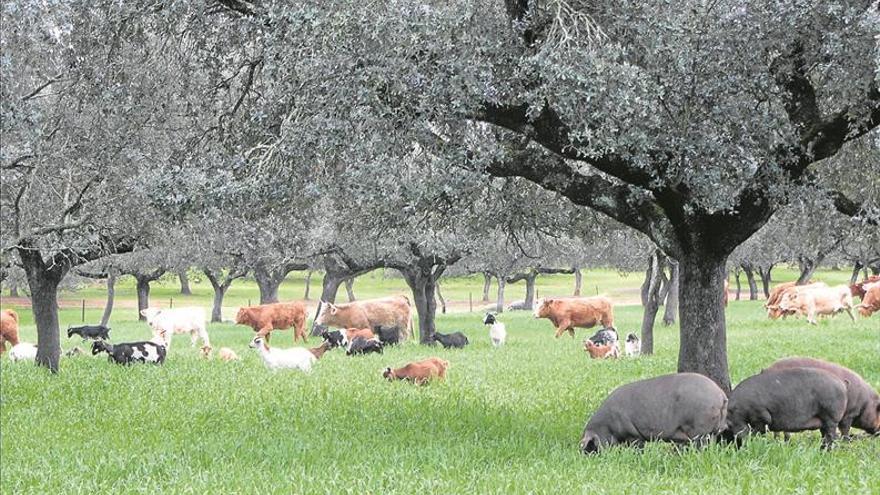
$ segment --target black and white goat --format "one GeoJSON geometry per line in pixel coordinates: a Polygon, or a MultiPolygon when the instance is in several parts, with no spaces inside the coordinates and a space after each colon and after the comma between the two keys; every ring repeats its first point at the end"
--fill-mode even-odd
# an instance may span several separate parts
{"type": "Polygon", "coordinates": [[[68,327],[67,332],[68,338],[70,338],[74,335],[79,335],[84,340],[109,340],[109,334],[110,328],[102,325],[83,325],[85,326],[72,327],[68,327]]]}
{"type": "Polygon", "coordinates": [[[350,356],[358,354],[379,353],[383,353],[384,344],[377,339],[365,339],[362,337],[357,337],[349,343],[346,354],[350,356]]]}
{"type": "Polygon", "coordinates": [[[166,350],[165,346],[149,341],[110,344],[99,340],[92,343],[92,354],[95,355],[102,352],[106,352],[109,356],[109,360],[116,363],[127,365],[133,363],[145,363],[162,364],[166,356],[166,350]]]}
{"type": "Polygon", "coordinates": [[[504,345],[507,336],[506,327],[504,323],[497,320],[496,315],[490,312],[484,318],[483,323],[490,326],[489,331],[489,335],[493,346],[498,347],[504,345]]]}

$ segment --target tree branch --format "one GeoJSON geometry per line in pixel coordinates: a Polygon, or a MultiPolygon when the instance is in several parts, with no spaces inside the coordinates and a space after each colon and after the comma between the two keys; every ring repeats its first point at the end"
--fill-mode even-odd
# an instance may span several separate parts
{"type": "Polygon", "coordinates": [[[60,80],[63,74],[60,73],[55,76],[51,78],[39,86],[30,93],[22,97],[20,101],[26,101],[31,99],[35,97],[44,89],[54,83],[60,80]]]}

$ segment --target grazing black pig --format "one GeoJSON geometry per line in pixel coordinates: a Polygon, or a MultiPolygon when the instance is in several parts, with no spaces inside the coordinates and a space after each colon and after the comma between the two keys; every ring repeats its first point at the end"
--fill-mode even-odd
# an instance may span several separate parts
{"type": "Polygon", "coordinates": [[[810,368],[791,368],[770,371],[766,370],[743,381],[731,393],[728,410],[727,425],[724,438],[729,441],[734,440],[739,447],[744,436],[751,432],[762,434],[769,430],[775,432],[794,432],[819,429],[823,437],[822,448],[830,448],[836,436],[836,431],[847,407],[847,388],[846,383],[827,371],[810,368]]]}
{"type": "Polygon", "coordinates": [[[445,348],[463,348],[470,343],[469,342],[466,336],[460,332],[455,332],[448,334],[443,334],[435,331],[434,337],[434,341],[440,343],[445,348]]]}
{"type": "Polygon", "coordinates": [[[381,342],[385,345],[395,345],[399,344],[400,340],[400,329],[396,327],[375,326],[373,330],[378,337],[381,342]]]}
{"type": "Polygon", "coordinates": [[[847,382],[847,409],[839,425],[840,435],[848,438],[851,425],[874,435],[880,433],[880,396],[860,375],[849,369],[838,364],[818,359],[802,357],[792,357],[778,360],[771,365],[767,371],[801,367],[821,369],[830,372],[838,378],[847,382]]]}
{"type": "Polygon", "coordinates": [[[383,346],[382,342],[376,339],[365,339],[362,337],[358,337],[351,341],[346,354],[350,356],[358,354],[379,353],[383,353],[383,346]]]}
{"type": "Polygon", "coordinates": [[[84,340],[88,339],[97,340],[99,339],[108,341],[110,328],[102,325],[83,325],[85,326],[71,327],[67,329],[68,338],[70,338],[74,335],[79,335],[84,340]]]}
{"type": "Polygon", "coordinates": [[[598,452],[602,449],[618,444],[641,445],[648,441],[668,441],[682,444],[697,441],[706,440],[722,432],[726,423],[727,398],[722,390],[709,378],[695,373],[678,373],[634,382],[620,387],[612,392],[590,419],[585,428],[579,447],[586,454],[598,452]]]}

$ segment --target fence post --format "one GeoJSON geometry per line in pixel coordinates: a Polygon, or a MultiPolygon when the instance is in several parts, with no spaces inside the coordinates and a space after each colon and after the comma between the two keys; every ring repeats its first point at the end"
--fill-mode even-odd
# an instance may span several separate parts
{"type": "Polygon", "coordinates": [[[473,301],[472,292],[469,292],[469,312],[473,313],[473,301]]]}
{"type": "Polygon", "coordinates": [[[599,290],[597,284],[595,287],[596,291],[596,295],[598,296],[599,294],[599,290]]]}
{"type": "Polygon", "coordinates": [[[252,299],[248,298],[248,307],[252,306],[251,305],[251,300],[252,299]]]}
{"type": "Polygon", "coordinates": [[[83,298],[82,303],[81,318],[82,322],[85,322],[85,301],[83,298]]]}
{"type": "Polygon", "coordinates": [[[169,308],[172,309],[173,309],[173,298],[170,298],[169,301],[169,308]]]}

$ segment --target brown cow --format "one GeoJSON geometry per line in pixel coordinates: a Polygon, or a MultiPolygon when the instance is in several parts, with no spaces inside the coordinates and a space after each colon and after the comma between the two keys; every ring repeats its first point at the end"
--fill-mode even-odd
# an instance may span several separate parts
{"type": "Polygon", "coordinates": [[[394,369],[388,367],[383,372],[383,377],[391,381],[396,380],[406,380],[419,385],[422,385],[435,378],[440,379],[444,379],[449,363],[439,358],[433,357],[420,361],[410,363],[400,368],[394,369]]]}
{"type": "Polygon", "coordinates": [[[865,294],[862,299],[862,303],[857,306],[860,316],[869,317],[875,312],[880,311],[880,282],[876,282],[872,284],[867,284],[864,286],[865,294]]]}
{"type": "Polygon", "coordinates": [[[409,299],[405,296],[400,295],[389,297],[338,304],[321,301],[321,309],[315,321],[316,325],[344,328],[362,328],[390,327],[401,329],[401,338],[408,338],[412,330],[411,309],[409,299]]]}
{"type": "Polygon", "coordinates": [[[366,340],[372,339],[376,338],[376,337],[372,330],[368,328],[345,328],[346,337],[348,341],[352,341],[356,338],[360,337],[366,340]]]}
{"type": "Polygon", "coordinates": [[[592,359],[600,359],[613,358],[615,359],[619,357],[619,348],[616,342],[609,343],[604,345],[597,345],[591,340],[586,340],[584,344],[584,350],[589,354],[592,359]]]}
{"type": "Polygon", "coordinates": [[[7,309],[0,312],[0,354],[6,351],[6,341],[10,342],[11,346],[19,345],[19,325],[18,323],[19,319],[17,313],[11,309],[7,309]]]}
{"type": "Polygon", "coordinates": [[[797,291],[805,289],[820,287],[827,287],[826,283],[809,281],[804,285],[798,286],[796,282],[786,282],[778,285],[771,289],[768,299],[764,306],[768,311],[768,317],[775,320],[781,317],[784,318],[793,313],[784,313],[778,306],[784,294],[789,291],[797,291]]]}
{"type": "Polygon", "coordinates": [[[864,298],[866,293],[865,285],[872,284],[876,282],[880,282],[880,275],[872,275],[868,277],[868,278],[850,286],[851,293],[853,297],[864,298]]]}
{"type": "Polygon", "coordinates": [[[239,308],[235,323],[249,326],[256,332],[258,337],[265,337],[266,342],[269,342],[270,333],[274,330],[283,330],[294,326],[294,333],[293,337],[294,343],[301,337],[304,343],[306,339],[306,307],[302,302],[294,301],[295,302],[266,304],[257,306],[239,308]]]}
{"type": "Polygon", "coordinates": [[[778,309],[784,314],[798,314],[805,315],[809,323],[817,324],[816,315],[834,315],[845,310],[854,321],[852,298],[849,287],[841,285],[833,287],[799,287],[789,289],[783,294],[778,306],[771,306],[767,309],[778,309]]]}
{"type": "Polygon", "coordinates": [[[536,307],[534,313],[535,318],[548,318],[556,328],[555,338],[560,337],[566,330],[574,338],[574,328],[591,328],[600,322],[604,328],[613,328],[613,309],[612,302],[606,297],[573,297],[569,298],[543,298],[536,307]]]}

